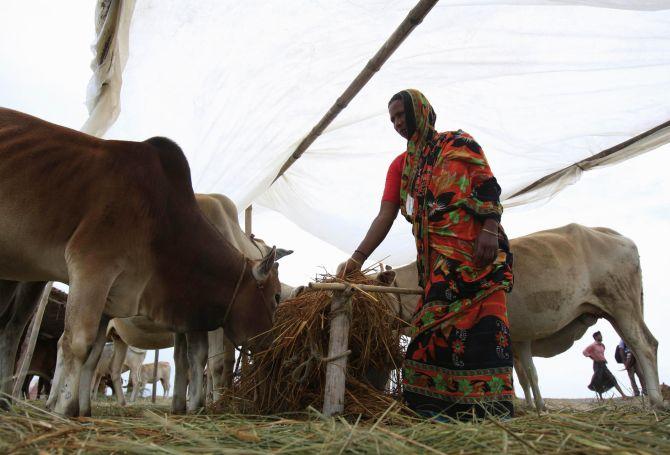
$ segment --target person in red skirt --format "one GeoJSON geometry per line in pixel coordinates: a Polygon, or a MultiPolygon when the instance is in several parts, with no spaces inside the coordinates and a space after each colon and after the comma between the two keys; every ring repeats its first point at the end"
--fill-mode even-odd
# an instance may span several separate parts
{"type": "Polygon", "coordinates": [[[503,209],[499,199],[501,191],[481,148],[471,136],[462,131],[437,132],[434,127],[436,115],[426,97],[417,90],[409,89],[393,95],[388,106],[390,118],[396,131],[407,140],[407,150],[391,162],[379,213],[372,223],[364,239],[341,269],[345,273],[357,270],[387,235],[399,211],[411,224],[416,243],[419,283],[425,291],[418,302],[412,321],[413,332],[403,368],[404,399],[412,409],[423,416],[466,420],[487,415],[513,416],[512,355],[505,294],[512,288],[512,256],[509,251],[509,243],[500,223],[503,209]]]}

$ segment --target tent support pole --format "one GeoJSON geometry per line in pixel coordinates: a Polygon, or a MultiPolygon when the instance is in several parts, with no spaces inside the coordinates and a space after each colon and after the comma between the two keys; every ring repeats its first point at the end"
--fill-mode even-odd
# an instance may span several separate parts
{"type": "Polygon", "coordinates": [[[158,365],[159,357],[159,349],[156,349],[154,352],[153,376],[152,396],[151,401],[152,399],[152,403],[156,403],[157,378],[158,365]]]}
{"type": "Polygon", "coordinates": [[[323,132],[327,127],[350,102],[379,70],[388,59],[409,35],[422,21],[439,0],[420,0],[382,46],[321,119],[305,138],[300,142],[293,153],[282,166],[274,180],[273,184],[292,165],[323,132]]]}

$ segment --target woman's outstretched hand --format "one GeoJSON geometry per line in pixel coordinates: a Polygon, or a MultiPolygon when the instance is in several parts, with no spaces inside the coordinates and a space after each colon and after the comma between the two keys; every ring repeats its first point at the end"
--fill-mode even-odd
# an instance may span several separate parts
{"type": "Polygon", "coordinates": [[[352,258],[349,258],[348,260],[340,264],[337,268],[336,277],[343,278],[354,271],[360,271],[362,265],[358,262],[352,258]]]}

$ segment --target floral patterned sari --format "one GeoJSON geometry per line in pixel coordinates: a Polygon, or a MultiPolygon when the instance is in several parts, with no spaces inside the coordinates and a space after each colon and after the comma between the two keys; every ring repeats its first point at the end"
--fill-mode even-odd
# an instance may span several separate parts
{"type": "Polygon", "coordinates": [[[401,183],[401,212],[411,223],[417,246],[417,262],[420,285],[425,289],[412,320],[413,336],[408,349],[403,371],[404,396],[410,407],[425,415],[441,414],[463,419],[489,414],[508,415],[513,414],[512,356],[506,305],[506,294],[512,287],[512,259],[507,238],[500,226],[498,239],[499,251],[493,263],[479,269],[473,262],[475,241],[486,218],[492,218],[500,222],[502,207],[499,201],[500,188],[492,174],[482,150],[472,137],[462,131],[438,133],[433,129],[434,112],[423,95],[415,90],[406,90],[405,111],[413,109],[415,130],[410,138],[401,183]]]}

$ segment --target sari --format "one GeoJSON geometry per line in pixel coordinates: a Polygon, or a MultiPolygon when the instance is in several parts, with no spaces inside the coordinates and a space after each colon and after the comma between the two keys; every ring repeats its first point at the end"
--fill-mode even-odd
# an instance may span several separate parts
{"type": "Polygon", "coordinates": [[[478,268],[474,263],[475,242],[485,220],[489,217],[499,221],[503,210],[499,201],[500,189],[481,148],[471,136],[461,130],[439,133],[433,129],[435,114],[425,97],[415,89],[403,92],[406,116],[412,119],[414,130],[409,140],[401,181],[401,212],[410,223],[416,241],[419,282],[424,289],[412,319],[412,335],[403,368],[403,395],[408,405],[418,413],[428,416],[442,415],[465,420],[489,414],[507,416],[513,415],[512,355],[505,294],[513,288],[512,259],[507,238],[501,226],[498,231],[498,255],[491,264],[478,268]]]}

